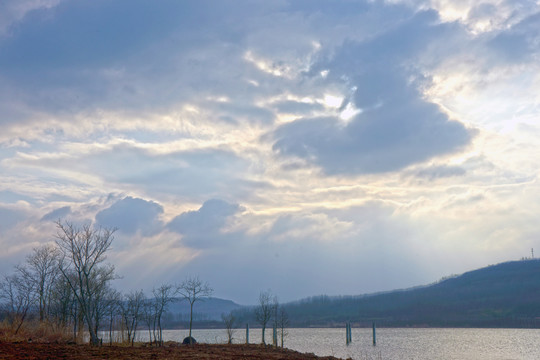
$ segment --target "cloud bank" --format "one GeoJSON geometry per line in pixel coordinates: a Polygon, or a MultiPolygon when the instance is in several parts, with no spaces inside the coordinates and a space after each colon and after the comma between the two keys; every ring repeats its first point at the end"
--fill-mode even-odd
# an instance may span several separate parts
{"type": "Polygon", "coordinates": [[[219,296],[254,304],[260,291],[270,288],[284,301],[319,294],[357,294],[428,283],[446,275],[528,255],[540,236],[536,219],[538,212],[539,93],[540,7],[535,1],[359,1],[236,1],[161,1],[158,7],[145,1],[7,0],[0,5],[0,273],[6,273],[34,247],[54,240],[54,221],[61,220],[118,228],[110,257],[122,277],[117,286],[123,290],[152,287],[156,279],[179,281],[190,273],[210,282],[219,296]],[[137,277],[130,276],[143,266],[146,272],[137,277]]]}

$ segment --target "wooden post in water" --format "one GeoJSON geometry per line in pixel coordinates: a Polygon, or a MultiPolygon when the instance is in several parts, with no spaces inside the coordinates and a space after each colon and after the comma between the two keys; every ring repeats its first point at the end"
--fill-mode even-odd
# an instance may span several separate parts
{"type": "Polygon", "coordinates": [[[352,341],[352,335],[351,326],[350,322],[347,322],[346,325],[346,344],[349,345],[352,341]]]}
{"type": "Polygon", "coordinates": [[[274,347],[277,347],[277,328],[275,323],[273,326],[273,343],[274,347]]]}
{"type": "Polygon", "coordinates": [[[246,344],[249,344],[249,324],[246,324],[246,344]]]}
{"type": "Polygon", "coordinates": [[[376,346],[376,328],[375,323],[374,321],[372,326],[373,328],[373,346],[376,346]]]}

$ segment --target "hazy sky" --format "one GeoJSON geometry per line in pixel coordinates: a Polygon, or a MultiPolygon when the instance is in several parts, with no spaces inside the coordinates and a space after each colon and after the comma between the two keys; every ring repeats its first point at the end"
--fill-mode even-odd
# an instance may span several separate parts
{"type": "Polygon", "coordinates": [[[261,290],[271,289],[283,302],[317,294],[358,294],[430,283],[443,276],[530,255],[531,248],[540,247],[540,1],[527,0],[279,1],[1,0],[0,11],[0,273],[7,273],[37,245],[54,241],[56,219],[118,228],[109,259],[123,278],[115,283],[120,290],[144,289],[197,274],[215,289],[215,295],[246,304],[255,302],[261,290]]]}

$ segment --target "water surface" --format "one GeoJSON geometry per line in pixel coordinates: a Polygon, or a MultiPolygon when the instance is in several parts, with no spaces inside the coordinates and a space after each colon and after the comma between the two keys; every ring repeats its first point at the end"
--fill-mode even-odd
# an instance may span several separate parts
{"type": "MultiPolygon", "coordinates": [[[[352,329],[352,345],[345,345],[345,329],[330,329],[326,328],[300,329],[287,329],[288,334],[285,338],[285,347],[302,352],[314,353],[321,356],[333,356],[358,360],[392,360],[396,359],[427,360],[534,360],[540,359],[540,330],[534,329],[437,329],[431,328],[421,329],[397,328],[387,329],[381,328],[377,329],[377,346],[372,346],[372,332],[371,328],[352,329]]],[[[214,343],[223,343],[227,341],[226,330],[194,330],[193,335],[199,342],[214,343]]],[[[166,330],[163,335],[165,340],[181,341],[188,334],[188,330],[166,330]]],[[[250,329],[250,343],[261,343],[261,329],[250,329]]],[[[245,329],[237,329],[234,335],[234,343],[245,343],[245,329]]],[[[136,336],[143,341],[148,341],[148,332],[140,329],[136,336]]],[[[271,328],[266,334],[267,343],[271,341],[271,328]]]]}

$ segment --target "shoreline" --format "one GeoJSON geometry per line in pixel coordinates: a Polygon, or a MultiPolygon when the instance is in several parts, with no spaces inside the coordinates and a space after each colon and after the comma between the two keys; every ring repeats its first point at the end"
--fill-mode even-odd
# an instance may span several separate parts
{"type": "Polygon", "coordinates": [[[0,358],[7,360],[40,359],[62,358],[75,360],[108,359],[126,360],[130,359],[153,360],[221,359],[225,360],[242,359],[261,360],[265,359],[270,360],[343,360],[332,356],[321,357],[310,353],[301,353],[294,350],[277,348],[270,346],[251,344],[205,344],[185,345],[175,342],[166,342],[163,347],[153,347],[146,343],[140,343],[133,347],[126,345],[115,345],[92,346],[85,344],[26,342],[0,342],[0,358]]]}

